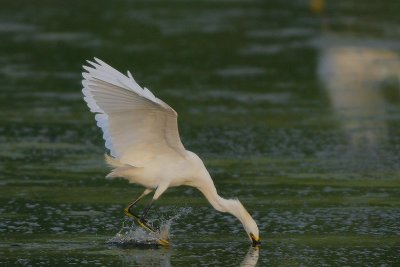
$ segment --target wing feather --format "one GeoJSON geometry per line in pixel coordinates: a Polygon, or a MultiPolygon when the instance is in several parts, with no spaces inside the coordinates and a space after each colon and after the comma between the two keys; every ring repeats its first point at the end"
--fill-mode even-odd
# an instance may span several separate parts
{"type": "Polygon", "coordinates": [[[186,151],[181,142],[179,135],[177,121],[177,113],[167,104],[154,96],[152,92],[146,88],[142,89],[136,82],[129,71],[127,77],[99,59],[95,58],[95,62],[87,61],[91,66],[83,66],[84,69],[82,82],[84,98],[91,112],[96,113],[95,117],[98,126],[102,129],[106,148],[110,149],[110,155],[118,159],[123,163],[138,167],[142,166],[159,155],[163,154],[167,154],[180,157],[185,157],[186,151]]]}

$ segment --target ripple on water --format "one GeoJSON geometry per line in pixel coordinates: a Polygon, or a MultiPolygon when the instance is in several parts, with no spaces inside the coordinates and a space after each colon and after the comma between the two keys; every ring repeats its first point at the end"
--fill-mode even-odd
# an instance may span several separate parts
{"type": "Polygon", "coordinates": [[[347,208],[342,207],[338,208],[326,208],[304,209],[295,211],[291,210],[283,211],[274,209],[270,209],[265,215],[260,217],[261,227],[275,234],[313,234],[330,235],[351,233],[355,234],[380,236],[389,235],[400,235],[400,230],[398,227],[398,222],[400,219],[400,211],[396,208],[359,207],[351,207],[347,208]]]}
{"type": "Polygon", "coordinates": [[[32,32],[38,29],[37,28],[37,27],[33,25],[29,24],[20,23],[14,22],[1,22],[0,25],[0,33],[21,33],[32,32]]]}

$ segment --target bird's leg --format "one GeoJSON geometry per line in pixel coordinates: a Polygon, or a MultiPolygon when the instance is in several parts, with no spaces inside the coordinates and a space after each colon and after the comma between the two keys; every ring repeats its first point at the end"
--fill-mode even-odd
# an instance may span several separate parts
{"type": "Polygon", "coordinates": [[[136,204],[145,196],[151,192],[152,192],[152,189],[146,189],[141,195],[124,209],[125,214],[129,216],[132,216],[136,218],[140,218],[138,216],[133,213],[130,209],[136,204]]]}
{"type": "Polygon", "coordinates": [[[142,222],[146,222],[146,220],[145,219],[154,201],[158,199],[161,195],[168,187],[170,185],[166,184],[160,184],[156,189],[153,197],[149,204],[147,205],[143,211],[141,216],[140,219],[142,222]]]}
{"type": "Polygon", "coordinates": [[[147,222],[146,219],[145,219],[154,201],[154,199],[152,199],[149,204],[145,207],[140,218],[141,221],[145,223],[147,222]]]}
{"type": "MultiPolygon", "coordinates": [[[[134,205],[138,203],[142,198],[154,190],[152,189],[146,189],[142,194],[127,207],[124,210],[125,214],[128,216],[133,217],[136,222],[143,228],[151,232],[156,232],[156,228],[155,230],[152,226],[146,224],[144,218],[140,217],[132,212],[131,209],[134,205]]],[[[146,206],[145,210],[147,215],[148,209],[151,207],[146,206]]]]}

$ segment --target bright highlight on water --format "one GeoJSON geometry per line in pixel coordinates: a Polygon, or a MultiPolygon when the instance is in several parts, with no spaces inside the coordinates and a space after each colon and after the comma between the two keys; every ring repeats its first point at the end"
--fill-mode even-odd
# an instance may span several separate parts
{"type": "MultiPolygon", "coordinates": [[[[107,178],[121,177],[145,187],[144,192],[125,209],[125,213],[133,218],[143,228],[150,232],[154,233],[158,231],[146,223],[146,217],[154,201],[158,199],[168,188],[183,185],[194,187],[200,190],[213,207],[218,211],[231,213],[241,222],[249,238],[254,246],[260,244],[259,230],[257,224],[238,199],[225,199],[219,196],[209,173],[200,158],[194,153],[185,149],[179,136],[176,111],[167,104],[153,95],[147,88],[142,89],[136,82],[128,70],[127,77],[99,59],[95,58],[95,62],[87,61],[91,66],[82,66],[87,71],[82,74],[84,78],[82,82],[84,98],[91,112],[95,113],[97,124],[102,130],[106,148],[110,150],[110,155],[106,155],[106,161],[113,169],[107,178]],[[133,207],[144,197],[155,190],[151,201],[139,216],[133,211],[133,207]]],[[[162,245],[169,245],[169,241],[161,237],[157,242],[162,245]]]]}

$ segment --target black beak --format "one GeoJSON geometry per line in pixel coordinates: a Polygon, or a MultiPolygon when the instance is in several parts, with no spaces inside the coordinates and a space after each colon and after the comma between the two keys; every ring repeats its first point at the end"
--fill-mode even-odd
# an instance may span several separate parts
{"type": "Polygon", "coordinates": [[[261,243],[259,237],[258,239],[252,234],[250,234],[251,239],[252,241],[252,245],[253,247],[257,247],[257,246],[261,245],[261,243]]]}

